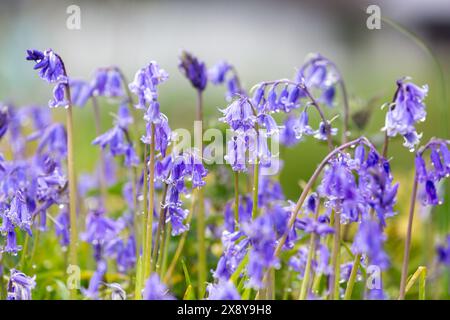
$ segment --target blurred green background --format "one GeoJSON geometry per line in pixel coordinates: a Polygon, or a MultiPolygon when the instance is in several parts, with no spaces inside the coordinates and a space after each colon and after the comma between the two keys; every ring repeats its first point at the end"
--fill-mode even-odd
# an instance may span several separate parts
{"type": "MultiPolygon", "coordinates": [[[[2,1],[0,8],[0,101],[11,102],[19,106],[36,104],[45,106],[51,95],[51,87],[39,79],[25,58],[25,50],[29,48],[43,49],[52,48],[62,56],[71,76],[89,80],[97,67],[118,65],[131,81],[136,71],[151,60],[156,60],[170,75],[170,80],[160,87],[161,110],[167,114],[171,127],[192,129],[196,95],[177,69],[178,55],[182,49],[189,50],[211,66],[224,58],[235,66],[245,87],[249,89],[259,81],[291,77],[309,52],[318,52],[334,61],[342,72],[350,97],[351,113],[370,116],[365,126],[359,128],[352,123],[352,136],[367,135],[377,144],[383,140],[379,129],[383,126],[385,111],[379,109],[381,105],[390,101],[395,90],[395,82],[399,77],[410,76],[416,84],[428,84],[430,88],[427,103],[428,116],[426,122],[417,127],[424,133],[423,141],[433,136],[447,137],[449,84],[442,79],[448,78],[450,49],[450,5],[446,0],[418,1],[397,0],[393,1],[248,1],[243,3],[231,1],[48,1],[2,1]],[[409,36],[387,22],[382,20],[380,30],[369,30],[366,25],[368,15],[365,11],[369,4],[377,4],[381,10],[381,16],[392,20],[414,33],[416,37],[409,36]],[[81,10],[81,30],[69,30],[66,26],[67,6],[77,4],[81,10]],[[423,46],[431,48],[434,58],[423,46]]],[[[399,137],[390,146],[394,175],[401,184],[397,209],[399,214],[389,228],[388,250],[393,260],[393,276],[388,279],[395,287],[403,252],[403,239],[408,201],[413,172],[413,155],[401,146],[402,142],[399,137]]],[[[326,153],[326,147],[312,139],[307,139],[293,148],[280,150],[284,165],[280,178],[287,197],[295,201],[300,191],[299,181],[308,179],[317,164],[326,153]]],[[[430,224],[421,224],[421,219],[427,214],[418,214],[412,252],[411,268],[432,261],[434,247],[448,230],[449,205],[443,205],[434,211],[430,224]]],[[[75,110],[75,160],[78,172],[90,171],[95,167],[97,153],[91,142],[95,136],[91,105],[75,110]]],[[[214,127],[220,114],[218,109],[225,106],[223,87],[214,87],[210,85],[205,93],[205,115],[209,126],[214,127]]],[[[110,113],[116,110],[117,102],[101,100],[103,130],[107,130],[111,125],[110,113]]],[[[54,110],[55,118],[64,122],[64,110],[54,110]]],[[[337,109],[327,111],[330,118],[339,111],[341,99],[339,95],[337,109]]]]}

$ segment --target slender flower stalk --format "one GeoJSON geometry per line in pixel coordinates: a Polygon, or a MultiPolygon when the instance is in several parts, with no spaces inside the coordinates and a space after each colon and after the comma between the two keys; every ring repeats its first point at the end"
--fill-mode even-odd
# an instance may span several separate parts
{"type": "MultiPolygon", "coordinates": [[[[104,153],[104,149],[100,147],[99,156],[99,176],[100,192],[102,197],[103,205],[106,206],[108,202],[107,199],[107,187],[105,173],[105,166],[104,162],[105,160],[104,153]]],[[[92,96],[92,102],[94,118],[94,122],[95,126],[96,136],[100,136],[102,132],[101,127],[101,121],[100,110],[98,104],[97,98],[94,96],[92,96]]]]}
{"type": "MultiPolygon", "coordinates": [[[[77,228],[77,224],[76,201],[77,197],[76,192],[76,184],[75,180],[76,178],[74,168],[74,160],[73,137],[73,120],[72,109],[70,99],[70,88],[68,84],[66,84],[66,94],[69,104],[66,112],[67,138],[68,155],[67,156],[68,165],[69,187],[69,199],[70,221],[70,256],[69,260],[71,265],[76,266],[77,264],[78,237],[77,228]]],[[[76,289],[71,289],[71,298],[74,299],[76,295],[76,289]]]]}
{"type": "Polygon", "coordinates": [[[153,122],[151,125],[151,139],[150,150],[149,173],[149,199],[147,215],[146,234],[146,238],[143,255],[144,266],[144,270],[143,274],[145,280],[150,276],[152,269],[152,254],[153,232],[152,233],[153,225],[154,199],[155,194],[154,191],[154,185],[155,163],[155,128],[153,122]]]}
{"type": "Polygon", "coordinates": [[[408,269],[410,249],[411,243],[412,229],[416,200],[417,196],[418,184],[418,177],[416,172],[412,190],[410,204],[410,208],[409,212],[408,221],[407,231],[404,250],[404,254],[402,266],[400,287],[399,300],[403,300],[405,298],[407,277],[408,275],[408,269]]]}
{"type": "MultiPolygon", "coordinates": [[[[206,228],[205,222],[204,203],[204,191],[202,187],[197,190],[198,194],[197,201],[197,235],[199,243],[198,262],[198,295],[200,298],[204,296],[206,288],[207,273],[206,258],[205,230],[206,228]]],[[[199,141],[200,145],[199,150],[200,154],[199,158],[201,162],[203,158],[203,145],[202,141],[203,137],[203,99],[202,90],[198,90],[197,101],[197,112],[196,121],[200,123],[201,128],[199,132],[200,132],[201,136],[199,141]]]]}
{"type": "MultiPolygon", "coordinates": [[[[181,237],[176,249],[173,257],[163,279],[164,279],[163,282],[166,283],[172,279],[172,275],[174,271],[180,257],[183,251],[187,236],[188,232],[184,232],[181,237]]],[[[187,224],[190,224],[195,206],[196,200],[195,202],[195,197],[196,193],[194,192],[192,196],[191,205],[191,207],[189,211],[189,214],[186,221],[187,224]]]]}
{"type": "Polygon", "coordinates": [[[352,296],[354,286],[357,276],[360,264],[361,258],[361,254],[357,253],[354,258],[354,260],[351,273],[348,281],[344,297],[344,300],[350,300],[352,296]]]}
{"type": "MultiPolygon", "coordinates": [[[[287,227],[285,232],[278,242],[274,252],[274,258],[279,257],[283,247],[289,235],[289,232],[292,228],[299,212],[305,201],[312,187],[327,164],[329,160],[342,151],[360,143],[363,143],[369,146],[373,147],[369,140],[365,137],[361,137],[354,140],[348,142],[336,148],[327,155],[318,166],[304,188],[293,210],[288,222],[287,227]]],[[[267,273],[266,271],[264,278],[267,279],[267,273]]]]}
{"type": "Polygon", "coordinates": [[[340,271],[340,240],[341,242],[340,231],[341,227],[340,220],[340,209],[336,209],[334,213],[334,229],[335,229],[333,246],[332,255],[332,263],[333,271],[330,277],[330,298],[333,300],[339,300],[339,293],[340,271]]]}
{"type": "MultiPolygon", "coordinates": [[[[311,234],[309,246],[308,256],[306,266],[305,268],[303,280],[299,297],[299,300],[305,300],[307,296],[309,285],[311,273],[312,261],[314,257],[314,254],[316,250],[315,245],[316,247],[316,232],[312,232],[311,234]]],[[[316,210],[314,214],[314,221],[317,221],[319,209],[319,203],[317,203],[315,210],[316,208],[316,210]]]]}
{"type": "Polygon", "coordinates": [[[156,267],[155,269],[157,273],[160,266],[157,261],[160,261],[160,257],[162,253],[163,240],[161,239],[164,237],[164,233],[166,217],[166,213],[167,209],[165,205],[165,201],[167,193],[168,188],[168,184],[165,182],[163,189],[161,200],[161,205],[159,213],[159,219],[157,228],[156,235],[154,242],[154,248],[152,254],[152,261],[156,262],[156,267]]]}
{"type": "Polygon", "coordinates": [[[234,187],[235,195],[234,212],[234,216],[236,224],[236,230],[238,229],[239,215],[239,174],[236,170],[236,172],[234,172],[234,187]]]}

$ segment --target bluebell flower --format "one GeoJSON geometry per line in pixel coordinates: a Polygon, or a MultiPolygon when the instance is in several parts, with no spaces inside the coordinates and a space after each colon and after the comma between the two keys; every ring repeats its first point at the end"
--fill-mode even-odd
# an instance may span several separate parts
{"type": "Polygon", "coordinates": [[[439,245],[438,245],[436,249],[437,253],[438,262],[448,267],[450,266],[450,235],[447,235],[446,242],[445,244],[439,245]]]}
{"type": "Polygon", "coordinates": [[[280,142],[284,145],[290,147],[296,145],[298,142],[298,138],[297,140],[295,129],[294,129],[297,124],[297,120],[294,116],[290,115],[284,120],[284,123],[281,129],[280,136],[280,142]]]}
{"type": "Polygon", "coordinates": [[[244,172],[247,170],[246,163],[246,150],[247,152],[246,143],[245,137],[241,134],[237,133],[231,137],[231,138],[227,143],[227,152],[224,158],[227,163],[232,167],[233,171],[244,172]]]}
{"type": "Polygon", "coordinates": [[[98,145],[103,148],[109,147],[110,152],[112,156],[118,156],[123,155],[125,158],[125,165],[128,167],[135,166],[139,163],[139,159],[135,152],[134,148],[131,141],[129,140],[128,127],[131,123],[131,118],[129,115],[128,111],[125,111],[126,106],[122,105],[120,106],[118,114],[116,118],[114,127],[109,130],[105,133],[101,135],[94,139],[92,143],[94,145],[98,145]]]}
{"type": "Polygon", "coordinates": [[[235,96],[240,95],[247,95],[242,87],[238,76],[235,69],[232,65],[225,61],[220,61],[208,70],[208,78],[213,84],[217,85],[226,83],[227,90],[226,97],[226,101],[231,101],[235,96]]]}
{"type": "Polygon", "coordinates": [[[79,79],[74,79],[70,78],[69,81],[72,102],[74,106],[84,107],[87,102],[91,96],[92,94],[92,89],[90,85],[90,84],[83,80],[79,79]]]}
{"type": "Polygon", "coordinates": [[[190,82],[193,87],[200,91],[204,90],[207,84],[208,74],[207,76],[207,71],[205,63],[199,60],[194,56],[188,52],[184,51],[180,55],[179,69],[190,82]]]}
{"type": "Polygon", "coordinates": [[[171,222],[172,228],[171,234],[174,236],[178,235],[185,232],[185,231],[189,230],[189,224],[184,224],[184,220],[187,218],[189,211],[178,206],[169,206],[168,211],[167,222],[171,222]]]}
{"type": "Polygon", "coordinates": [[[285,199],[281,185],[279,182],[272,179],[268,176],[261,176],[258,186],[258,204],[261,206],[269,205],[277,201],[281,201],[285,199]]]}
{"type": "Polygon", "coordinates": [[[9,119],[9,115],[8,108],[5,104],[4,106],[0,105],[0,141],[5,134],[6,134],[8,127],[9,119]]]}
{"type": "Polygon", "coordinates": [[[22,272],[15,269],[10,269],[10,278],[8,282],[7,289],[8,293],[7,294],[7,300],[32,300],[32,295],[31,291],[35,288],[36,284],[35,280],[35,276],[31,277],[27,276],[22,272]]]}
{"type": "Polygon", "coordinates": [[[11,201],[9,210],[5,215],[14,225],[25,231],[31,236],[32,214],[32,209],[30,209],[30,204],[25,193],[21,190],[17,190],[15,195],[11,201]]]}
{"type": "Polygon", "coordinates": [[[40,138],[37,150],[38,153],[42,153],[45,149],[49,153],[57,157],[58,160],[65,158],[67,154],[67,135],[65,127],[62,124],[56,123],[50,126],[45,130],[40,138]]]}
{"type": "Polygon", "coordinates": [[[266,129],[265,133],[269,136],[279,132],[279,129],[277,124],[273,117],[267,114],[258,114],[257,119],[258,123],[264,128],[266,129]]]}
{"type": "Polygon", "coordinates": [[[17,245],[17,236],[14,224],[11,221],[7,216],[3,216],[2,220],[2,227],[1,225],[0,230],[5,236],[6,234],[6,241],[5,246],[0,250],[3,252],[12,253],[10,254],[16,255],[18,251],[19,251],[23,248],[22,247],[17,245]]]}
{"type": "Polygon", "coordinates": [[[129,84],[129,88],[132,92],[138,96],[138,103],[135,107],[138,109],[153,109],[160,106],[154,103],[158,98],[157,87],[168,79],[168,74],[165,70],[160,68],[156,61],[152,61],[146,66],[138,70],[136,74],[133,82],[129,84]]]}
{"type": "Polygon", "coordinates": [[[244,230],[250,240],[252,246],[250,250],[249,262],[247,270],[249,278],[249,286],[255,288],[260,288],[264,285],[262,282],[264,271],[267,268],[273,267],[278,265],[278,260],[274,255],[276,243],[276,235],[274,231],[275,227],[273,221],[269,215],[265,214],[258,217],[250,225],[244,225],[244,230]]]}
{"type": "Polygon", "coordinates": [[[209,284],[207,287],[208,296],[207,300],[240,300],[241,298],[236,288],[232,282],[228,281],[220,281],[216,284],[209,284]]]}
{"type": "Polygon", "coordinates": [[[90,94],[98,96],[113,97],[122,97],[124,94],[124,90],[122,86],[122,80],[120,72],[117,68],[99,68],[95,73],[90,85],[90,94]]]}
{"type": "Polygon", "coordinates": [[[224,61],[220,61],[208,70],[208,78],[212,83],[216,85],[219,84],[223,84],[225,80],[227,72],[231,70],[233,68],[232,67],[228,62],[224,61]]]}
{"type": "Polygon", "coordinates": [[[234,130],[241,130],[245,131],[251,129],[253,129],[256,121],[256,117],[253,112],[252,107],[248,101],[248,98],[242,97],[231,103],[228,107],[223,110],[219,110],[225,115],[221,118],[219,120],[226,123],[234,130]]]}
{"type": "Polygon", "coordinates": [[[171,129],[169,126],[167,118],[164,114],[160,113],[157,122],[154,118],[152,122],[148,122],[147,121],[146,128],[146,135],[141,138],[141,141],[146,144],[152,144],[151,138],[152,134],[151,129],[153,124],[155,131],[154,136],[155,134],[155,150],[161,152],[162,156],[165,157],[167,148],[171,141],[171,133],[172,135],[171,129]]]}
{"type": "Polygon", "coordinates": [[[60,210],[58,215],[55,220],[56,221],[55,226],[55,233],[58,238],[59,236],[59,241],[61,246],[63,247],[67,247],[70,243],[70,219],[68,211],[66,207],[65,207],[60,210]]]}
{"type": "Polygon", "coordinates": [[[450,175],[450,156],[447,144],[447,141],[436,140],[428,143],[427,148],[416,153],[415,163],[416,171],[416,178],[421,187],[421,193],[419,194],[423,205],[430,205],[434,206],[443,203],[439,197],[436,185],[438,182],[450,175]],[[427,168],[424,158],[424,154],[426,150],[430,150],[430,166],[427,168]]]}
{"type": "Polygon", "coordinates": [[[100,285],[102,284],[102,281],[107,269],[107,262],[102,260],[97,263],[97,268],[95,272],[93,274],[89,282],[89,285],[87,289],[82,288],[82,292],[84,296],[85,296],[89,299],[98,299],[100,285]]]}
{"type": "Polygon", "coordinates": [[[154,273],[146,280],[145,287],[143,293],[143,299],[146,300],[175,300],[175,297],[170,294],[169,291],[166,286],[162,283],[161,282],[158,275],[154,273]]]}
{"type": "MultiPolygon", "coordinates": [[[[324,122],[320,122],[319,127],[319,129],[315,131],[314,137],[319,140],[327,141],[327,127],[324,122]]],[[[331,136],[335,136],[336,135],[338,130],[337,128],[332,128],[328,123],[329,127],[328,130],[330,130],[330,134],[331,136]]]]}
{"type": "Polygon", "coordinates": [[[49,49],[43,52],[36,50],[27,50],[27,55],[26,59],[30,61],[35,61],[34,69],[39,71],[39,76],[44,80],[51,83],[62,81],[64,82],[67,80],[65,75],[62,61],[58,55],[54,53],[52,49],[49,49]]]}
{"type": "Polygon", "coordinates": [[[88,212],[86,219],[86,231],[80,236],[83,240],[89,243],[97,245],[104,245],[108,241],[116,237],[123,228],[125,226],[121,223],[105,216],[103,211],[99,209],[88,212]]]}
{"type": "Polygon", "coordinates": [[[300,140],[306,135],[313,135],[314,131],[313,130],[309,125],[309,121],[308,116],[306,109],[300,114],[300,116],[293,126],[292,128],[295,134],[295,138],[299,140],[300,140]]]}
{"type": "Polygon", "coordinates": [[[224,231],[221,240],[224,248],[223,253],[218,262],[216,268],[213,272],[214,279],[228,280],[247,253],[250,243],[249,238],[241,231],[232,232],[224,231]]]}
{"type": "Polygon", "coordinates": [[[383,129],[386,131],[388,136],[394,137],[398,134],[403,136],[405,140],[404,145],[411,150],[420,142],[421,134],[417,133],[415,127],[416,123],[425,121],[426,115],[424,100],[428,92],[428,86],[424,86],[420,87],[411,82],[408,82],[407,79],[401,79],[396,82],[398,87],[394,99],[393,104],[389,109],[386,115],[385,125],[383,129]]]}
{"type": "Polygon", "coordinates": [[[339,80],[338,74],[335,69],[333,64],[326,58],[318,54],[314,54],[304,64],[299,70],[295,77],[295,81],[304,85],[310,90],[316,90],[321,94],[316,100],[332,108],[335,95],[335,88],[336,84],[339,80]]]}
{"type": "Polygon", "coordinates": [[[358,231],[355,237],[353,242],[352,249],[353,253],[366,254],[369,260],[370,264],[376,265],[382,269],[386,269],[389,265],[389,258],[383,249],[383,245],[386,237],[383,233],[380,223],[374,220],[369,218],[364,220],[360,223],[358,231]]]}

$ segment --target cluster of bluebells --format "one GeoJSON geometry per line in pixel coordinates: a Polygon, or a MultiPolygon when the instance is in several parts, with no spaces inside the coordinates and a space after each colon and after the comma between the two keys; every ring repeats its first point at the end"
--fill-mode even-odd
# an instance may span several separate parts
{"type": "Polygon", "coordinates": [[[128,167],[135,166],[140,162],[130,137],[129,128],[133,123],[133,119],[126,104],[121,104],[118,110],[117,116],[115,116],[115,124],[110,130],[94,139],[93,144],[99,146],[104,149],[108,147],[111,155],[114,157],[119,156],[124,156],[124,164],[128,167]]]}
{"type": "MultiPolygon", "coordinates": [[[[287,200],[276,178],[263,175],[263,170],[274,161],[267,142],[279,135],[282,143],[291,147],[308,135],[332,143],[330,138],[338,132],[325,117],[321,106],[335,107],[336,87],[342,80],[334,63],[320,55],[313,55],[299,68],[293,80],[282,79],[258,84],[251,96],[243,87],[234,66],[223,60],[208,70],[205,63],[188,52],[182,52],[178,68],[200,94],[206,89],[208,81],[215,85],[225,85],[227,106],[219,120],[227,124],[230,132],[225,159],[234,172],[247,172],[249,165],[254,165],[259,182],[252,199],[246,192],[225,204],[223,226],[210,228],[214,235],[220,235],[223,251],[212,274],[214,282],[207,285],[207,300],[241,299],[240,288],[264,289],[267,285],[264,281],[268,270],[283,266],[278,250],[292,251],[287,266],[301,279],[305,279],[308,262],[312,273],[329,278],[334,273],[328,239],[338,232],[332,226],[332,219],[338,217],[343,225],[355,224],[356,230],[350,249],[353,255],[359,256],[364,267],[375,265],[384,271],[391,263],[384,248],[386,221],[394,216],[398,185],[394,182],[389,163],[366,138],[360,138],[351,152],[341,151],[332,154],[323,168],[320,180],[301,207],[287,200]],[[320,117],[317,129],[313,129],[309,119],[311,109],[316,110],[320,117]],[[275,121],[274,114],[286,115],[282,127],[275,121]],[[310,245],[300,244],[301,240],[310,237],[310,245]],[[237,287],[232,280],[237,278],[241,282],[237,287]]],[[[168,80],[168,74],[154,60],[139,70],[127,88],[122,72],[116,67],[98,68],[90,81],[69,78],[59,55],[50,50],[28,50],[26,59],[34,62],[41,78],[55,85],[49,107],[84,106],[91,99],[95,106],[97,97],[117,98],[121,100],[112,128],[95,138],[92,143],[102,148],[103,173],[109,184],[123,183],[116,178],[113,157],[123,157],[125,167],[140,176],[123,184],[122,194],[125,204],[118,217],[108,215],[107,200],[98,195],[100,177],[80,176],[78,180],[79,201],[84,200],[85,225],[79,237],[91,246],[96,267],[87,287],[80,291],[88,299],[100,299],[102,286],[111,290],[113,299],[126,299],[126,294],[119,284],[103,282],[109,267],[124,275],[135,271],[138,253],[136,216],[138,200],[144,197],[148,166],[153,165],[156,188],[164,187],[165,198],[160,198],[160,221],[168,222],[173,237],[189,231],[188,213],[181,198],[194,188],[204,188],[207,173],[198,150],[178,152],[170,150],[172,134],[168,119],[160,110],[158,87],[168,80]],[[155,150],[154,164],[145,158],[143,169],[135,139],[155,150]],[[133,108],[139,110],[145,123],[145,133],[137,138],[131,128],[138,125],[133,108]],[[130,92],[137,96],[137,103],[133,105],[130,92]]],[[[48,109],[34,106],[21,108],[0,104],[0,140],[8,138],[8,157],[0,156],[0,231],[3,237],[0,255],[16,255],[23,248],[17,243],[18,233],[32,237],[35,230],[46,231],[49,217],[53,220],[55,233],[63,247],[69,246],[70,223],[64,162],[68,154],[66,128],[61,124],[53,122],[48,109]],[[31,133],[23,127],[30,122],[32,126],[31,133]],[[54,219],[49,213],[54,211],[59,211],[54,219]],[[29,148],[34,151],[31,156],[26,155],[29,148]]],[[[405,78],[397,81],[397,89],[386,116],[384,129],[387,137],[403,136],[406,147],[413,149],[419,144],[421,136],[414,127],[426,117],[424,101],[428,90],[427,86],[420,87],[405,78]]],[[[449,141],[433,139],[415,154],[416,181],[420,186],[420,198],[424,205],[440,205],[439,183],[450,174],[449,141]]],[[[11,267],[6,298],[13,300],[29,300],[36,285],[35,279],[11,267]]],[[[149,300],[175,300],[160,274],[152,273],[146,281],[141,298],[149,300]]],[[[437,249],[439,263],[450,265],[450,237],[437,249]]],[[[354,261],[340,261],[340,281],[348,282],[354,267],[354,261]]],[[[382,287],[367,291],[366,298],[383,299],[387,297],[382,287]]],[[[213,205],[207,200],[207,211],[213,211],[213,205]]],[[[309,298],[320,298],[311,292],[307,292],[309,298]]],[[[357,280],[363,278],[357,270],[357,280]]]]}
{"type": "Polygon", "coordinates": [[[270,132],[274,133],[277,126],[271,115],[274,113],[282,113],[287,115],[281,128],[280,137],[280,141],[287,146],[292,146],[303,139],[306,136],[312,136],[319,140],[327,140],[329,136],[337,135],[337,128],[331,128],[331,122],[322,118],[317,129],[313,129],[309,123],[309,116],[308,112],[310,108],[320,109],[319,103],[330,107],[334,107],[335,87],[340,78],[332,62],[320,55],[314,55],[307,60],[299,70],[292,81],[284,79],[268,82],[264,82],[256,86],[255,92],[251,101],[254,105],[257,112],[257,116],[258,122],[270,132]],[[298,116],[296,110],[300,110],[298,116]]]}
{"type": "Polygon", "coordinates": [[[439,197],[437,185],[441,180],[450,176],[450,152],[448,147],[449,143],[448,141],[435,139],[430,141],[427,145],[416,153],[415,163],[416,171],[416,178],[421,188],[420,198],[423,205],[431,206],[435,206],[441,203],[442,201],[439,197]],[[426,151],[429,151],[429,161],[430,165],[428,167],[424,158],[426,151]]]}
{"type": "Polygon", "coordinates": [[[65,205],[67,203],[66,190],[67,181],[64,173],[63,162],[68,151],[65,146],[66,134],[64,127],[60,124],[56,123],[51,124],[51,120],[46,114],[46,109],[33,107],[26,107],[17,109],[10,105],[1,108],[7,108],[8,120],[7,128],[11,139],[17,139],[18,143],[11,143],[13,157],[10,161],[0,155],[0,187],[1,191],[0,202],[2,223],[0,230],[6,237],[6,244],[1,248],[3,252],[15,254],[22,248],[17,243],[17,233],[19,229],[31,236],[36,217],[40,216],[39,228],[45,229],[48,209],[53,206],[65,205]],[[27,145],[35,145],[36,153],[27,159],[22,151],[27,145]],[[34,131],[27,135],[22,125],[32,119],[34,131]]]}

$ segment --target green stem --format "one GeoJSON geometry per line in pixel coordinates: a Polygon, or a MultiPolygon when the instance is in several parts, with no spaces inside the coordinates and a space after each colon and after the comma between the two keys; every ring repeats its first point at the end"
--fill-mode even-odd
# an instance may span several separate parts
{"type": "Polygon", "coordinates": [[[28,248],[30,237],[28,233],[26,233],[24,243],[22,250],[21,257],[19,264],[19,267],[22,268],[24,267],[26,259],[27,259],[28,248]]]}
{"type": "MultiPolygon", "coordinates": [[[[313,231],[311,234],[308,254],[307,261],[305,268],[304,275],[303,279],[300,293],[299,300],[305,300],[307,296],[309,285],[311,272],[312,261],[315,254],[316,237],[316,233],[313,231]]],[[[316,208],[314,214],[314,221],[317,221],[318,217],[319,210],[319,206],[317,203],[316,208]]]]}
{"type": "Polygon", "coordinates": [[[310,239],[309,250],[303,279],[300,293],[299,300],[305,300],[307,296],[307,290],[309,286],[311,272],[311,268],[313,256],[315,251],[315,246],[316,236],[315,232],[313,232],[310,239]]]}
{"type": "MultiPolygon", "coordinates": [[[[105,172],[105,167],[104,160],[105,162],[104,152],[104,148],[99,148],[99,177],[100,192],[103,204],[106,210],[107,200],[107,188],[105,172]]],[[[101,128],[101,124],[100,111],[97,100],[95,96],[93,96],[92,99],[93,110],[96,135],[100,136],[102,132],[101,128]]]]}
{"type": "MultiPolygon", "coordinates": [[[[67,142],[67,151],[68,149],[67,157],[69,197],[70,226],[70,234],[69,257],[69,264],[73,266],[77,266],[78,235],[77,228],[77,214],[76,201],[77,197],[76,184],[76,178],[74,162],[73,134],[74,130],[73,125],[73,119],[71,97],[69,83],[65,85],[66,96],[68,103],[66,111],[67,142]]],[[[76,299],[76,289],[70,289],[70,299],[76,299]]],[[[64,74],[67,75],[64,65],[63,64],[64,74]]]]}
{"type": "Polygon", "coordinates": [[[159,219],[156,234],[155,240],[154,249],[152,253],[152,260],[157,262],[156,263],[156,269],[157,273],[160,268],[159,264],[163,246],[163,242],[162,238],[164,238],[164,232],[166,216],[166,210],[165,206],[164,206],[168,188],[168,184],[164,184],[164,187],[161,199],[161,206],[159,214],[159,219]]]}
{"type": "Polygon", "coordinates": [[[410,249],[411,244],[412,228],[414,215],[416,196],[417,196],[418,182],[417,174],[416,172],[413,187],[410,203],[410,208],[408,221],[407,232],[405,243],[401,277],[400,288],[399,300],[403,300],[405,298],[406,290],[406,285],[408,272],[408,268],[410,249]]]}
{"type": "MultiPolygon", "coordinates": [[[[171,278],[176,265],[183,250],[186,240],[188,232],[189,231],[185,231],[182,235],[179,242],[173,257],[170,264],[164,277],[164,283],[168,283],[168,282],[171,278]]],[[[191,203],[191,207],[186,221],[189,225],[193,216],[194,206],[196,202],[194,197],[195,193],[194,192],[193,197],[191,203]]]]}
{"type": "Polygon", "coordinates": [[[355,256],[353,265],[349,279],[347,283],[347,286],[344,297],[344,300],[349,300],[351,299],[354,286],[356,280],[359,267],[361,258],[361,254],[356,254],[355,256]]]}
{"type": "Polygon", "coordinates": [[[166,273],[168,258],[169,245],[170,241],[171,233],[171,227],[170,223],[168,226],[166,223],[165,230],[165,236],[162,254],[162,258],[160,274],[160,275],[161,280],[166,273]]]}
{"type": "Polygon", "coordinates": [[[154,123],[151,126],[151,139],[150,150],[149,173],[149,199],[147,215],[146,234],[146,240],[144,246],[143,258],[144,270],[143,275],[145,280],[150,276],[152,269],[152,246],[153,234],[152,230],[153,224],[154,200],[154,182],[155,160],[155,132],[154,123]]]}
{"type": "Polygon", "coordinates": [[[255,162],[254,167],[253,186],[252,193],[253,191],[253,202],[252,213],[252,217],[254,220],[257,216],[258,212],[258,200],[259,180],[259,159],[257,156],[255,162]]]}
{"type": "Polygon", "coordinates": [[[340,208],[335,209],[334,222],[334,227],[335,231],[334,236],[334,241],[332,255],[332,259],[333,273],[330,278],[330,298],[333,300],[339,300],[339,294],[340,272],[340,246],[341,242],[340,231],[340,208]]]}
{"type": "Polygon", "coordinates": [[[6,291],[4,277],[4,270],[3,257],[3,253],[0,252],[0,300],[5,300],[6,298],[6,291]]]}
{"type": "Polygon", "coordinates": [[[39,247],[40,235],[40,230],[38,227],[35,233],[35,238],[34,240],[32,249],[31,254],[29,261],[32,265],[37,251],[38,245],[39,247]]]}
{"type": "MultiPolygon", "coordinates": [[[[198,254],[198,298],[201,299],[204,297],[205,292],[205,288],[207,277],[206,254],[205,231],[204,197],[204,192],[201,187],[198,191],[198,196],[196,199],[198,200],[197,209],[197,224],[198,254]]],[[[203,115],[203,98],[202,91],[198,89],[197,94],[197,99],[196,120],[200,125],[200,129],[198,133],[199,137],[197,135],[196,139],[199,144],[199,148],[200,158],[199,156],[200,161],[203,161],[203,115]]]]}
{"type": "Polygon", "coordinates": [[[199,250],[198,255],[198,282],[199,280],[198,287],[198,296],[200,300],[204,297],[206,281],[206,275],[207,271],[206,264],[206,255],[205,232],[204,204],[204,198],[203,189],[198,189],[198,200],[197,235],[199,244],[198,245],[199,250]]]}
{"type": "Polygon", "coordinates": [[[236,225],[235,229],[238,230],[239,220],[239,174],[236,170],[234,173],[234,180],[235,198],[234,210],[235,220],[236,225]]]}

